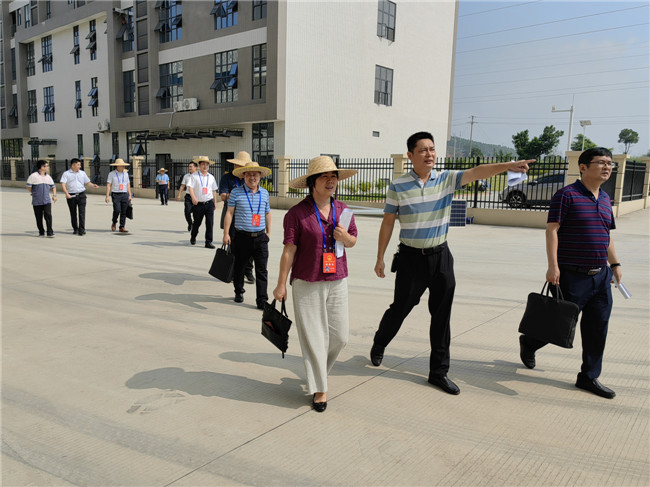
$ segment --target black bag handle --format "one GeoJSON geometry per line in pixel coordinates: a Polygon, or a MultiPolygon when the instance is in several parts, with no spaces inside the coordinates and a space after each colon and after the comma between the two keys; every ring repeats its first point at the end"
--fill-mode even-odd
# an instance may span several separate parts
{"type": "MultiPolygon", "coordinates": [[[[288,315],[286,309],[286,303],[284,298],[283,297],[281,304],[281,312],[284,316],[288,318],[288,315]]],[[[272,303],[271,301],[271,305],[274,309],[275,307],[276,299],[273,299],[272,303]]]]}
{"type": "Polygon", "coordinates": [[[226,251],[227,254],[230,254],[231,252],[231,245],[229,244],[222,244],[221,249],[226,251]]]}
{"type": "MultiPolygon", "coordinates": [[[[559,285],[555,284],[555,288],[556,292],[555,297],[557,302],[564,299],[561,289],[559,285]]],[[[550,295],[550,282],[546,281],[542,289],[541,293],[542,295],[546,294],[546,297],[550,295]],[[545,292],[546,289],[546,293],[545,292]]]]}

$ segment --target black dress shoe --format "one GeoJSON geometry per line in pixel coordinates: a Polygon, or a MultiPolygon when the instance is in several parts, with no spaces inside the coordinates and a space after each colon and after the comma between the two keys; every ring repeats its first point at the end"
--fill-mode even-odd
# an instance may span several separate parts
{"type": "Polygon", "coordinates": [[[205,246],[205,248],[213,249],[216,247],[211,243],[206,243],[205,246]]]}
{"type": "Polygon", "coordinates": [[[243,296],[244,295],[239,294],[235,294],[234,302],[238,303],[242,303],[244,301],[243,296]]]}
{"type": "Polygon", "coordinates": [[[191,245],[195,245],[196,243],[196,238],[193,238],[193,236],[190,240],[191,245]]]}
{"type": "Polygon", "coordinates": [[[527,368],[532,369],[536,366],[535,356],[535,352],[528,347],[525,342],[525,335],[519,335],[520,349],[520,358],[522,362],[527,368]]]}
{"type": "Polygon", "coordinates": [[[255,283],[255,278],[253,275],[252,271],[250,271],[246,273],[245,274],[246,283],[251,284],[255,283]]]}
{"type": "Polygon", "coordinates": [[[614,391],[604,386],[596,379],[590,379],[583,376],[579,374],[575,385],[576,387],[590,392],[604,398],[611,399],[615,397],[616,395],[614,391]]]}
{"type": "MultiPolygon", "coordinates": [[[[313,408],[315,411],[320,413],[325,411],[327,407],[327,402],[314,402],[314,400],[313,400],[312,404],[313,408]]],[[[315,399],[315,393],[314,395],[314,399],[315,399]]]]}
{"type": "Polygon", "coordinates": [[[371,361],[374,366],[379,366],[382,362],[384,354],[385,347],[382,347],[374,343],[371,349],[370,354],[371,361]]]}
{"type": "Polygon", "coordinates": [[[80,232],[77,231],[79,230],[73,229],[73,234],[76,235],[80,232]]]}
{"type": "Polygon", "coordinates": [[[82,236],[86,234],[85,230],[79,230],[78,233],[79,236],[82,236]]]}
{"type": "Polygon", "coordinates": [[[449,394],[458,395],[460,392],[460,388],[445,375],[441,376],[430,376],[428,380],[429,383],[438,387],[449,394]]]}

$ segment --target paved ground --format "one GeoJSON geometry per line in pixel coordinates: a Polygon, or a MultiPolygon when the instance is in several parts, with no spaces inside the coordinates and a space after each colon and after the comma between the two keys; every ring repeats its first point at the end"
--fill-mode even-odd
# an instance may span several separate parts
{"type": "MultiPolygon", "coordinates": [[[[614,233],[626,283],[634,297],[626,302],[616,291],[602,381],[618,393],[614,400],[602,399],[573,387],[580,362],[580,348],[569,350],[549,346],[538,354],[538,367],[531,371],[519,364],[517,330],[528,292],[541,290],[545,268],[543,230],[473,225],[450,230],[450,244],[456,260],[457,292],[452,320],[451,377],[462,388],[460,396],[450,396],[426,383],[429,346],[426,304],[421,303],[407,320],[378,369],[369,363],[368,354],[376,324],[392,297],[393,275],[381,281],[373,274],[379,218],[359,216],[360,242],[350,253],[351,340],[331,373],[328,410],[322,415],[310,410],[297,337],[293,329],[286,359],[260,336],[260,314],[248,292],[244,305],[234,304],[232,285],[217,282],[206,273],[214,253],[200,246],[190,247],[180,202],[162,208],[155,200],[137,200],[130,236],[109,232],[111,208],[98,196],[89,196],[87,236],[73,236],[64,200],[54,207],[55,239],[38,238],[26,191],[2,187],[2,484],[6,486],[78,485],[97,486],[326,485],[557,486],[650,486],[649,447],[649,210],[621,217],[614,233]]],[[[276,280],[281,244],[283,211],[274,211],[269,278],[276,280]]]]}

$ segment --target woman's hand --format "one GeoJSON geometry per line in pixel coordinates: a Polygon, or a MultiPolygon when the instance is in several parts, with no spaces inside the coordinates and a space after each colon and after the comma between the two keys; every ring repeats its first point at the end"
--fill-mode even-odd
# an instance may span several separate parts
{"type": "Polygon", "coordinates": [[[278,284],[274,290],[273,291],[273,295],[275,300],[281,301],[286,298],[286,285],[284,284],[278,284]]]}

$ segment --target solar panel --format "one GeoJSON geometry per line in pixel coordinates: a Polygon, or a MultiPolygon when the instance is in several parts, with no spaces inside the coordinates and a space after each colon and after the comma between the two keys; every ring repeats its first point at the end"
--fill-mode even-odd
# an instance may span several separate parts
{"type": "Polygon", "coordinates": [[[466,222],[467,204],[466,200],[462,199],[453,199],[452,202],[450,220],[450,226],[455,227],[462,227],[466,226],[466,222]]]}

